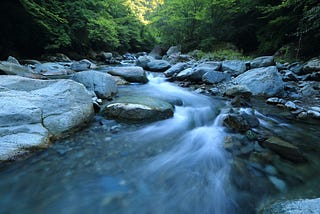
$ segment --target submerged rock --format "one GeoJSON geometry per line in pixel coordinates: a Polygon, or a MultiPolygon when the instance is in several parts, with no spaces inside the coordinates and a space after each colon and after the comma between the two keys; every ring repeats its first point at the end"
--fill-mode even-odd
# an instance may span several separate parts
{"type": "Polygon", "coordinates": [[[277,137],[273,137],[275,136],[269,138],[265,141],[260,143],[262,144],[262,146],[266,147],[272,150],[277,153],[284,158],[295,162],[300,162],[305,161],[305,159],[303,155],[297,146],[296,146],[277,137]]]}
{"type": "Polygon", "coordinates": [[[107,105],[103,111],[103,114],[108,118],[114,119],[127,122],[147,122],[161,120],[169,118],[173,116],[174,107],[170,104],[162,100],[150,97],[130,96],[132,97],[122,97],[118,99],[107,105]]]}

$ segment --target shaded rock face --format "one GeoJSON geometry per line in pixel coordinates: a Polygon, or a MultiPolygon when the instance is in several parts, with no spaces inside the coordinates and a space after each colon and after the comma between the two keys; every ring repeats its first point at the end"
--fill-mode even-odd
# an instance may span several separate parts
{"type": "Polygon", "coordinates": [[[126,81],[134,83],[147,83],[148,81],[148,77],[147,79],[146,73],[143,69],[143,68],[136,66],[132,66],[128,67],[116,67],[109,71],[107,72],[110,74],[115,76],[119,76],[126,80],[126,81]]]}
{"type": "Polygon", "coordinates": [[[263,146],[268,148],[272,150],[277,153],[284,158],[295,162],[301,162],[305,161],[305,159],[298,147],[287,142],[279,138],[275,137],[270,137],[265,141],[261,143],[262,145],[263,146]]]}
{"type": "Polygon", "coordinates": [[[0,103],[0,160],[5,160],[18,154],[23,150],[30,147],[38,147],[46,146],[50,138],[57,138],[86,124],[92,119],[94,113],[91,96],[82,84],[77,83],[71,80],[38,80],[26,78],[18,76],[4,76],[0,78],[0,94],[1,98],[0,103]]]}
{"type": "Polygon", "coordinates": [[[305,214],[320,213],[320,198],[317,198],[313,199],[302,199],[296,200],[278,201],[262,209],[259,213],[266,214],[305,214]]]}
{"type": "Polygon", "coordinates": [[[77,73],[73,75],[72,80],[73,80],[82,84],[90,91],[92,91],[100,98],[107,98],[117,93],[117,87],[116,82],[112,76],[108,74],[97,71],[89,70],[90,71],[85,71],[77,73]]]}
{"type": "Polygon", "coordinates": [[[266,96],[277,96],[277,95],[281,96],[284,92],[284,83],[276,67],[274,66],[269,66],[271,67],[267,67],[252,69],[240,75],[234,79],[234,82],[240,85],[244,85],[249,88],[249,89],[253,95],[266,96]]]}
{"type": "Polygon", "coordinates": [[[139,97],[136,96],[132,97],[122,97],[107,105],[103,111],[103,114],[108,118],[115,119],[117,120],[131,123],[148,122],[166,119],[172,117],[174,108],[172,105],[164,101],[155,98],[147,97],[139,97]]]}

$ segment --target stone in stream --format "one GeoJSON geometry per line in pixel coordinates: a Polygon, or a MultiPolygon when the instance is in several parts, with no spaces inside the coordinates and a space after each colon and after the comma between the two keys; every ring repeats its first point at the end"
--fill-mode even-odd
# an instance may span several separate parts
{"type": "Polygon", "coordinates": [[[147,79],[146,72],[141,67],[137,66],[130,66],[126,67],[115,67],[108,71],[108,73],[115,76],[119,76],[126,80],[126,81],[134,83],[147,83],[148,81],[148,77],[147,79]]]}
{"type": "Polygon", "coordinates": [[[28,148],[33,147],[42,147],[47,146],[50,138],[58,138],[67,134],[87,124],[92,118],[94,113],[91,96],[82,84],[77,83],[71,80],[39,80],[9,75],[0,77],[0,160],[5,160],[13,157],[28,148]]]}
{"type": "Polygon", "coordinates": [[[242,112],[239,114],[232,113],[227,115],[223,120],[223,125],[232,130],[238,132],[245,132],[250,129],[258,127],[260,125],[259,121],[254,114],[251,115],[244,112],[242,112]]]}
{"type": "Polygon", "coordinates": [[[165,71],[171,67],[170,63],[168,61],[164,60],[151,60],[151,61],[147,63],[147,67],[146,68],[147,70],[157,72],[161,72],[165,71]]]}
{"type": "Polygon", "coordinates": [[[280,96],[284,94],[284,83],[281,76],[278,72],[277,68],[275,66],[271,66],[269,67],[264,67],[260,68],[252,69],[236,77],[233,81],[235,83],[240,85],[244,85],[249,88],[253,95],[262,96],[275,96],[279,95],[280,96]]]}
{"type": "Polygon", "coordinates": [[[82,84],[90,91],[92,91],[100,98],[108,98],[117,93],[117,87],[116,83],[114,79],[111,75],[97,71],[91,70],[87,70],[89,71],[84,71],[77,73],[73,75],[72,80],[73,80],[82,84]]]}
{"type": "Polygon", "coordinates": [[[267,206],[266,206],[259,211],[259,213],[264,214],[311,214],[320,213],[320,198],[317,198],[313,199],[305,199],[289,200],[277,201],[267,206]]]}
{"type": "Polygon", "coordinates": [[[137,59],[135,64],[137,65],[135,66],[143,67],[141,68],[146,69],[148,68],[147,64],[152,60],[154,60],[154,58],[150,56],[142,55],[144,56],[139,56],[138,59],[137,59]]]}
{"type": "Polygon", "coordinates": [[[115,119],[120,121],[129,122],[148,122],[166,119],[172,117],[174,112],[174,107],[169,103],[159,99],[148,97],[130,96],[132,97],[121,97],[109,104],[104,108],[103,113],[107,118],[115,119]]]}
{"type": "Polygon", "coordinates": [[[174,65],[170,68],[164,72],[164,75],[167,77],[171,77],[177,74],[188,67],[188,64],[183,62],[179,63],[178,63],[174,65]]]}
{"type": "Polygon", "coordinates": [[[262,142],[261,141],[261,145],[264,147],[268,148],[277,153],[284,158],[290,160],[294,162],[303,162],[306,160],[305,158],[297,146],[296,146],[277,137],[273,136],[262,142]]]}

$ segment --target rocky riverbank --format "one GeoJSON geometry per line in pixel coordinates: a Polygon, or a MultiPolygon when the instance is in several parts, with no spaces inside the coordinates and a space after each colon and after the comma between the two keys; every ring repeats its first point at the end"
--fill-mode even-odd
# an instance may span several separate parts
{"type": "MultiPolygon", "coordinates": [[[[205,59],[197,61],[190,55],[180,53],[179,48],[173,47],[168,50],[166,55],[162,56],[154,51],[149,55],[142,53],[135,55],[129,54],[115,58],[109,53],[102,53],[96,57],[97,62],[88,60],[72,61],[63,54],[49,62],[41,62],[34,60],[25,60],[20,62],[11,56],[7,61],[0,62],[0,83],[1,105],[0,116],[0,160],[11,160],[36,148],[44,148],[56,139],[66,136],[89,124],[95,112],[100,113],[107,118],[129,123],[144,123],[168,118],[173,116],[175,105],[183,105],[177,100],[168,100],[162,97],[131,97],[117,96],[118,86],[128,84],[146,84],[148,81],[147,72],[159,72],[164,74],[167,79],[183,87],[188,87],[196,92],[210,96],[223,97],[228,104],[229,108],[223,112],[223,124],[230,134],[224,138],[224,147],[232,155],[234,171],[244,177],[248,177],[248,169],[257,174],[264,174],[278,191],[286,192],[286,186],[281,177],[291,176],[292,184],[301,183],[304,176],[311,177],[312,173],[299,171],[299,167],[295,169],[295,165],[300,166],[310,161],[304,152],[303,145],[271,130],[267,123],[275,122],[257,110],[262,105],[269,105],[273,115],[279,114],[284,115],[290,121],[318,124],[320,117],[320,98],[319,89],[320,59],[316,58],[303,64],[299,63],[285,64],[277,63],[272,56],[264,56],[248,61],[234,60],[216,61],[205,59]],[[115,65],[122,60],[123,64],[115,65]]],[[[320,151],[319,145],[315,143],[308,147],[320,151]]],[[[252,184],[248,184],[248,188],[252,188],[252,184]]],[[[235,186],[238,181],[234,180],[235,186]]]]}

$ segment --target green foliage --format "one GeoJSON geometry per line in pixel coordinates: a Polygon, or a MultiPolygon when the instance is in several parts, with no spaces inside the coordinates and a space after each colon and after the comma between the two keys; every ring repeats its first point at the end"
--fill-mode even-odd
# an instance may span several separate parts
{"type": "Polygon", "coordinates": [[[89,51],[90,49],[116,51],[138,51],[144,49],[151,49],[145,45],[153,44],[154,40],[149,31],[141,21],[133,14],[129,5],[134,0],[68,0],[64,1],[56,0],[49,1],[41,0],[20,0],[20,2],[28,13],[34,18],[35,22],[39,24],[39,29],[46,35],[44,39],[47,44],[45,48],[49,50],[64,50],[71,49],[77,51],[89,51]]]}
{"type": "Polygon", "coordinates": [[[231,49],[220,49],[222,50],[218,50],[211,52],[196,51],[193,55],[197,60],[204,59],[214,60],[218,61],[227,60],[251,60],[252,58],[253,57],[243,55],[241,52],[231,49]]]}
{"type": "Polygon", "coordinates": [[[319,53],[320,21],[320,4],[318,0],[306,0],[304,1],[292,0],[193,0],[166,0],[163,4],[158,7],[150,18],[154,29],[158,29],[161,40],[165,45],[181,44],[185,50],[191,50],[197,48],[206,51],[214,50],[217,42],[227,42],[232,43],[245,52],[257,51],[261,54],[273,54],[281,47],[287,45],[295,46],[297,56],[311,54],[310,50],[319,53]],[[309,44],[313,44],[314,48],[309,44]]]}

